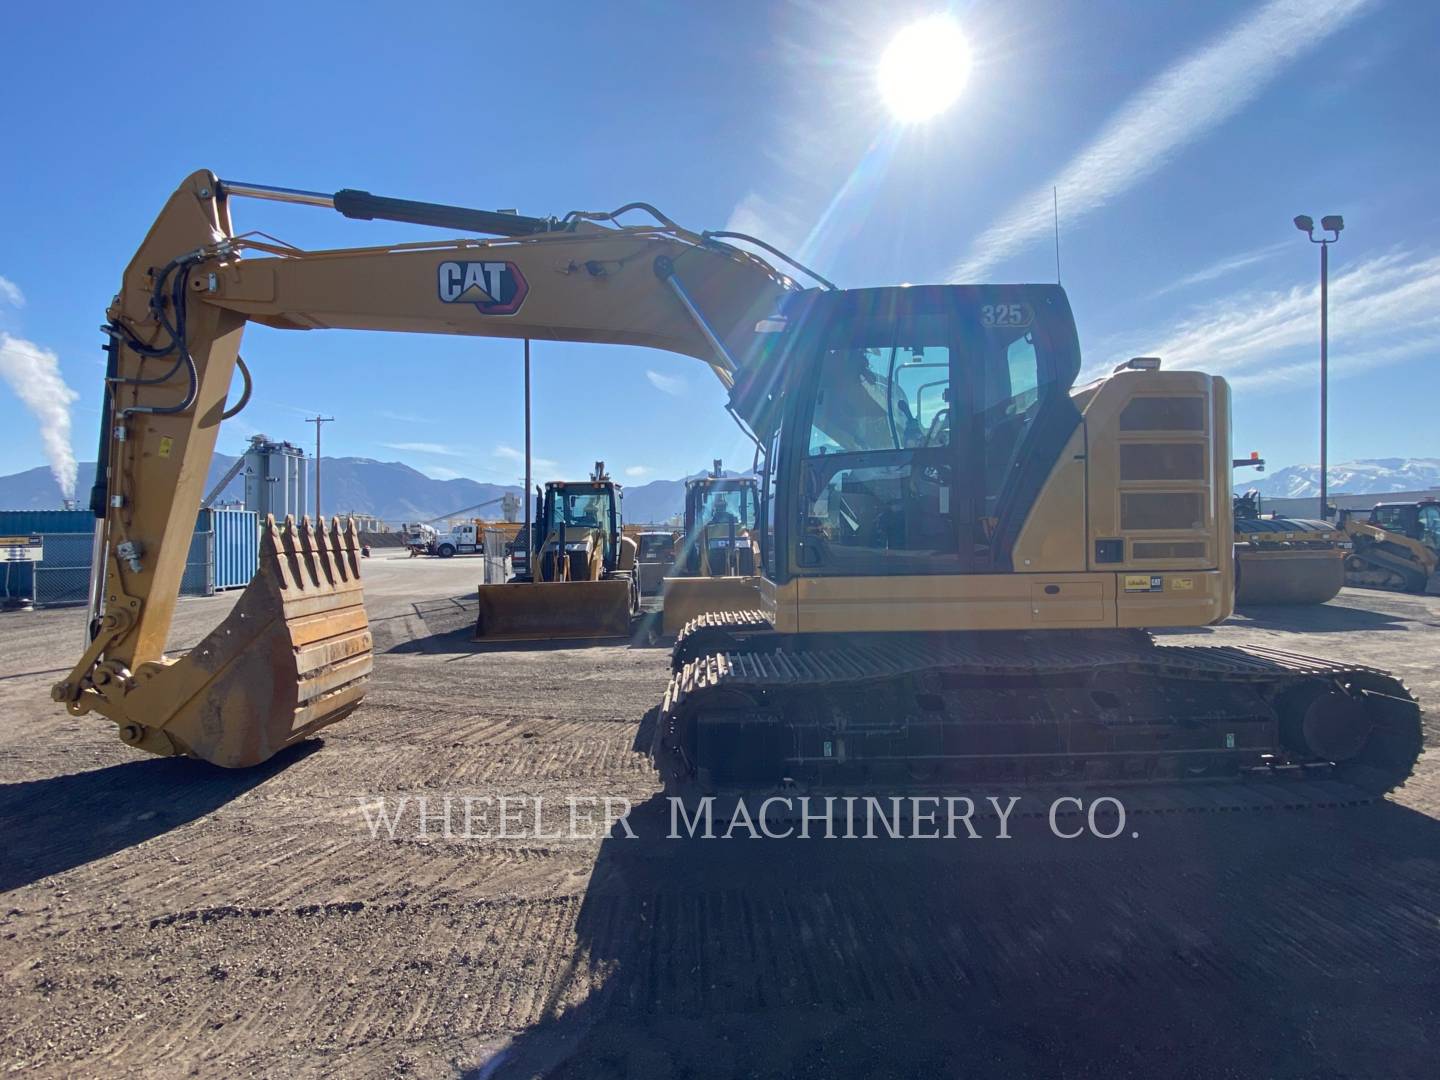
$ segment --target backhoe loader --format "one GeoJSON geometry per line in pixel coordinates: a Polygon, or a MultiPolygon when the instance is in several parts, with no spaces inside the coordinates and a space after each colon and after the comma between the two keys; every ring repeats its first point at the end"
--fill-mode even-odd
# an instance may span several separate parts
{"type": "Polygon", "coordinates": [[[185,556],[246,321],[297,331],[332,327],[637,344],[701,359],[729,390],[729,412],[763,452],[758,609],[698,617],[678,637],[650,751],[669,791],[684,797],[770,791],[888,794],[951,790],[976,778],[1144,780],[1323,774],[1374,793],[1404,782],[1421,750],[1419,706],[1398,679],[1374,668],[1260,648],[1157,644],[1146,629],[1206,627],[1230,615],[1234,596],[1227,382],[1140,356],[1079,387],[1080,351],[1069,301],[1059,285],[958,285],[840,289],[756,237],[685,230],[647,204],[543,218],[381,198],[350,190],[327,194],[228,182],[201,170],[173,194],[126,271],[106,325],[111,340],[98,481],[95,616],[86,654],[53,692],[73,713],[103,712],[135,747],[248,766],[354,709],[371,665],[352,530],[269,529],[262,568],[230,619],[183,659],[162,655],[185,556]],[[473,235],[398,245],[311,252],[231,227],[231,205],[242,195],[332,208],[349,217],[409,221],[473,235]]]}
{"type": "Polygon", "coordinates": [[[754,477],[724,477],[720,462],[716,460],[711,474],[686,480],[683,542],[671,574],[664,579],[662,633],[675,638],[692,620],[704,614],[756,610],[760,605],[759,545],[755,534],[759,515],[759,489],[754,477]]]}
{"type": "Polygon", "coordinates": [[[516,641],[568,638],[596,639],[628,636],[641,602],[636,569],[636,542],[622,531],[621,491],[598,462],[588,482],[549,481],[535,503],[535,524],[530,533],[535,539],[522,572],[506,583],[478,587],[477,640],[516,641]]]}

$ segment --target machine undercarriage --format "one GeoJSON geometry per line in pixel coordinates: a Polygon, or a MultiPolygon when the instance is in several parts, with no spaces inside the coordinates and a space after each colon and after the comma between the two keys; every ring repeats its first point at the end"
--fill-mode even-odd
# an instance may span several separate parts
{"type": "Polygon", "coordinates": [[[947,634],[781,635],[758,613],[695,621],[674,647],[672,680],[661,709],[652,752],[672,794],[733,796],[773,789],[823,795],[907,795],[982,783],[1139,783],[1286,777],[1337,780],[1372,798],[1403,784],[1422,749],[1420,708],[1401,681],[1379,670],[1254,647],[1166,646],[1141,631],[947,634]]]}

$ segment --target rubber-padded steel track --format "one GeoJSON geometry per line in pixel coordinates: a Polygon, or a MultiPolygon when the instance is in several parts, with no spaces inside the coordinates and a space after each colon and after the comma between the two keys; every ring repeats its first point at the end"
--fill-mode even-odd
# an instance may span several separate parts
{"type": "MultiPolygon", "coordinates": [[[[1204,793],[1178,794],[1200,783],[1149,779],[1141,811],[1260,809],[1342,805],[1370,801],[1405,782],[1422,747],[1420,709],[1402,682],[1381,670],[1261,647],[1158,646],[1145,632],[1055,632],[1031,634],[800,636],[777,635],[759,612],[709,615],[687,626],[674,647],[676,667],[659,713],[653,756],[672,789],[694,788],[697,751],[691,734],[700,714],[773,719],[778,712],[789,738],[813,720],[790,723],[790,709],[842,712],[865,693],[885,694],[935,677],[965,686],[970,679],[989,685],[1008,680],[1057,697],[1076,680],[1115,679],[1148,692],[1163,685],[1186,687],[1189,695],[1223,702],[1228,693],[1271,706],[1299,696],[1326,694],[1356,701],[1371,729],[1365,751],[1336,765],[1283,743],[1284,709],[1274,712],[1277,743],[1262,769],[1235,767],[1242,784],[1208,775],[1204,793]]],[[[757,727],[733,736],[737,747],[766,734],[757,727]]]]}

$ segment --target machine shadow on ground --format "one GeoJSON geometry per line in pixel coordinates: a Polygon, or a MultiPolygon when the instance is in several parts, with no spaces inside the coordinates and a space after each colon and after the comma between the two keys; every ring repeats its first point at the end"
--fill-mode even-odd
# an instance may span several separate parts
{"type": "Polygon", "coordinates": [[[264,783],[324,746],[323,739],[313,738],[281,751],[264,764],[248,769],[226,769],[193,759],[148,757],[98,769],[35,780],[0,785],[0,892],[8,891],[132,847],[210,813],[264,783]]]}
{"type": "Polygon", "coordinates": [[[413,603],[413,612],[371,621],[376,634],[377,651],[398,655],[413,654],[459,656],[482,653],[539,652],[579,649],[597,645],[648,647],[669,643],[660,641],[658,634],[658,614],[647,611],[632,619],[629,637],[536,639],[532,640],[475,640],[477,603],[473,595],[463,595],[438,600],[413,603]],[[396,640],[385,624],[403,620],[418,620],[426,632],[415,634],[403,640],[396,640]]]}
{"type": "Polygon", "coordinates": [[[1382,612],[1334,604],[1306,606],[1302,618],[1297,618],[1295,608],[1280,606],[1258,606],[1241,608],[1237,613],[1236,620],[1257,628],[1283,631],[1290,633],[1340,632],[1349,630],[1386,631],[1407,629],[1407,620],[1403,617],[1382,612]]]}
{"type": "Polygon", "coordinates": [[[670,807],[659,797],[631,814],[636,840],[617,830],[602,844],[578,917],[577,946],[547,1003],[548,1018],[463,1075],[470,1077],[782,1076],[849,1077],[1105,1075],[1421,1076],[1431,1068],[1438,1045],[1433,1002],[1436,969],[1440,823],[1396,805],[1237,814],[1132,816],[1139,838],[1061,840],[1050,833],[1045,810],[1011,824],[1012,840],[995,840],[996,822],[978,823],[981,840],[852,840],[668,839],[670,807]]]}

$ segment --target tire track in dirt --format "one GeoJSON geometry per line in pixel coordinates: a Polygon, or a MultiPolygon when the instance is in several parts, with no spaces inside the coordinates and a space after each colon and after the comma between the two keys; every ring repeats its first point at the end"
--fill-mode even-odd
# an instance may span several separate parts
{"type": "MultiPolygon", "coordinates": [[[[632,1025],[820,1009],[880,1017],[977,999],[1019,1007],[1025,994],[1047,987],[1094,987],[1143,999],[1149,986],[1208,1000],[1245,994],[1247,989],[1413,975],[1436,958],[1437,876],[1435,868],[1379,857],[1355,872],[1279,854],[1276,875],[1257,883],[1253,863],[1186,875],[1183,861],[1160,857],[1115,879],[1116,859],[1075,857],[1052,865],[1040,881],[1034,861],[989,855],[973,866],[969,891],[953,888],[960,867],[952,856],[875,860],[868,876],[832,859],[755,847],[759,864],[742,871],[725,856],[706,871],[662,850],[596,869],[597,878],[555,895],[524,900],[436,899],[433,888],[417,889],[418,901],[229,905],[175,910],[149,921],[74,928],[40,943],[47,983],[28,970],[9,969],[6,983],[46,998],[12,1037],[27,1060],[54,1041],[60,1055],[85,1052],[66,1032],[86,1026],[78,977],[109,979],[134,1015],[83,1059],[87,1069],[122,1062],[136,1068],[194,1060],[222,1064],[262,1037],[271,1047],[317,1044],[340,1062],[349,1048],[461,1038],[482,1040],[564,1022],[576,1007],[632,1025]]],[[[537,851],[504,854],[521,862],[552,857],[537,851]]]]}

